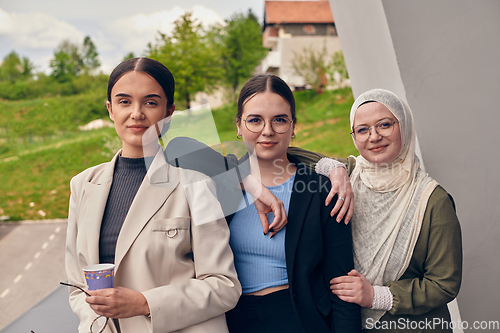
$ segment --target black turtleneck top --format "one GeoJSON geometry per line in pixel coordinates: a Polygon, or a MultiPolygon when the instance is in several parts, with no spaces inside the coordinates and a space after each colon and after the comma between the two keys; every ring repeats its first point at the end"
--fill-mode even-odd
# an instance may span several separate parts
{"type": "Polygon", "coordinates": [[[99,259],[100,263],[115,263],[115,252],[117,240],[124,221],[127,214],[141,184],[147,172],[145,164],[144,158],[127,158],[119,156],[116,162],[113,176],[113,180],[108,197],[101,225],[99,241],[99,259]]]}

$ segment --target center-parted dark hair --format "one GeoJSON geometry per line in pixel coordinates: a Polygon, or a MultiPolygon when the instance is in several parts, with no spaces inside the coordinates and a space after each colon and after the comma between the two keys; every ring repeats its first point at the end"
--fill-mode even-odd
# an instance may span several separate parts
{"type": "Polygon", "coordinates": [[[167,98],[167,108],[170,109],[174,103],[174,99],[175,83],[174,78],[170,70],[161,63],[155,60],[148,58],[143,57],[139,58],[134,58],[126,60],[119,64],[112,72],[109,77],[107,93],[107,100],[111,103],[111,93],[112,89],[116,83],[122,76],[131,71],[143,72],[153,78],[162,88],[167,98]]]}
{"type": "Polygon", "coordinates": [[[244,105],[252,98],[259,93],[270,92],[278,94],[289,104],[293,123],[297,123],[296,117],[294,96],[290,88],[279,76],[264,74],[262,75],[258,75],[253,77],[246,82],[242,88],[238,100],[238,109],[235,121],[239,123],[241,120],[244,105]]]}

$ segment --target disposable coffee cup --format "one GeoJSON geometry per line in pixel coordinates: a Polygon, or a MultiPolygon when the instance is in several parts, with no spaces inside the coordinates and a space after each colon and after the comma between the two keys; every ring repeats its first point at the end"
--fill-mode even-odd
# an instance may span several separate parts
{"type": "Polygon", "coordinates": [[[115,264],[97,264],[93,265],[87,266],[83,268],[87,285],[89,290],[94,290],[110,288],[114,288],[114,272],[115,264]]]}

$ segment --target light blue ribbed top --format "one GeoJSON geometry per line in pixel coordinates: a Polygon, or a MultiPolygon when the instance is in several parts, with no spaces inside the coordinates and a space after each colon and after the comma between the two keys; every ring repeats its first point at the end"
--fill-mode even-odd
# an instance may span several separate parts
{"type": "MultiPolygon", "coordinates": [[[[259,217],[253,203],[252,204],[238,211],[233,218],[229,226],[230,230],[230,243],[234,256],[235,265],[242,288],[244,294],[261,290],[266,288],[284,285],[288,283],[285,252],[285,239],[286,227],[281,230],[274,236],[270,240],[270,235],[264,235],[259,217]]],[[[288,217],[289,206],[295,175],[295,174],[285,182],[277,186],[266,187],[283,202],[288,217]]],[[[271,224],[274,219],[274,213],[268,213],[268,222],[271,224]]],[[[251,197],[247,194],[247,202],[252,202],[251,197]]],[[[242,201],[243,208],[245,205],[243,199],[242,201]]]]}

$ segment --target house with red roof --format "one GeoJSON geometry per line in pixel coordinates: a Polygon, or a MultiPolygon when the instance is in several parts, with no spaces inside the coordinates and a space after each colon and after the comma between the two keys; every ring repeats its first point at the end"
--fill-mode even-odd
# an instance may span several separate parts
{"type": "Polygon", "coordinates": [[[302,78],[294,74],[292,67],[292,61],[294,54],[303,52],[304,48],[319,50],[325,47],[329,55],[341,50],[340,44],[330,6],[328,0],[312,0],[308,1],[265,1],[263,46],[271,50],[262,62],[262,72],[278,75],[294,88],[304,87],[305,83],[302,78]]]}

